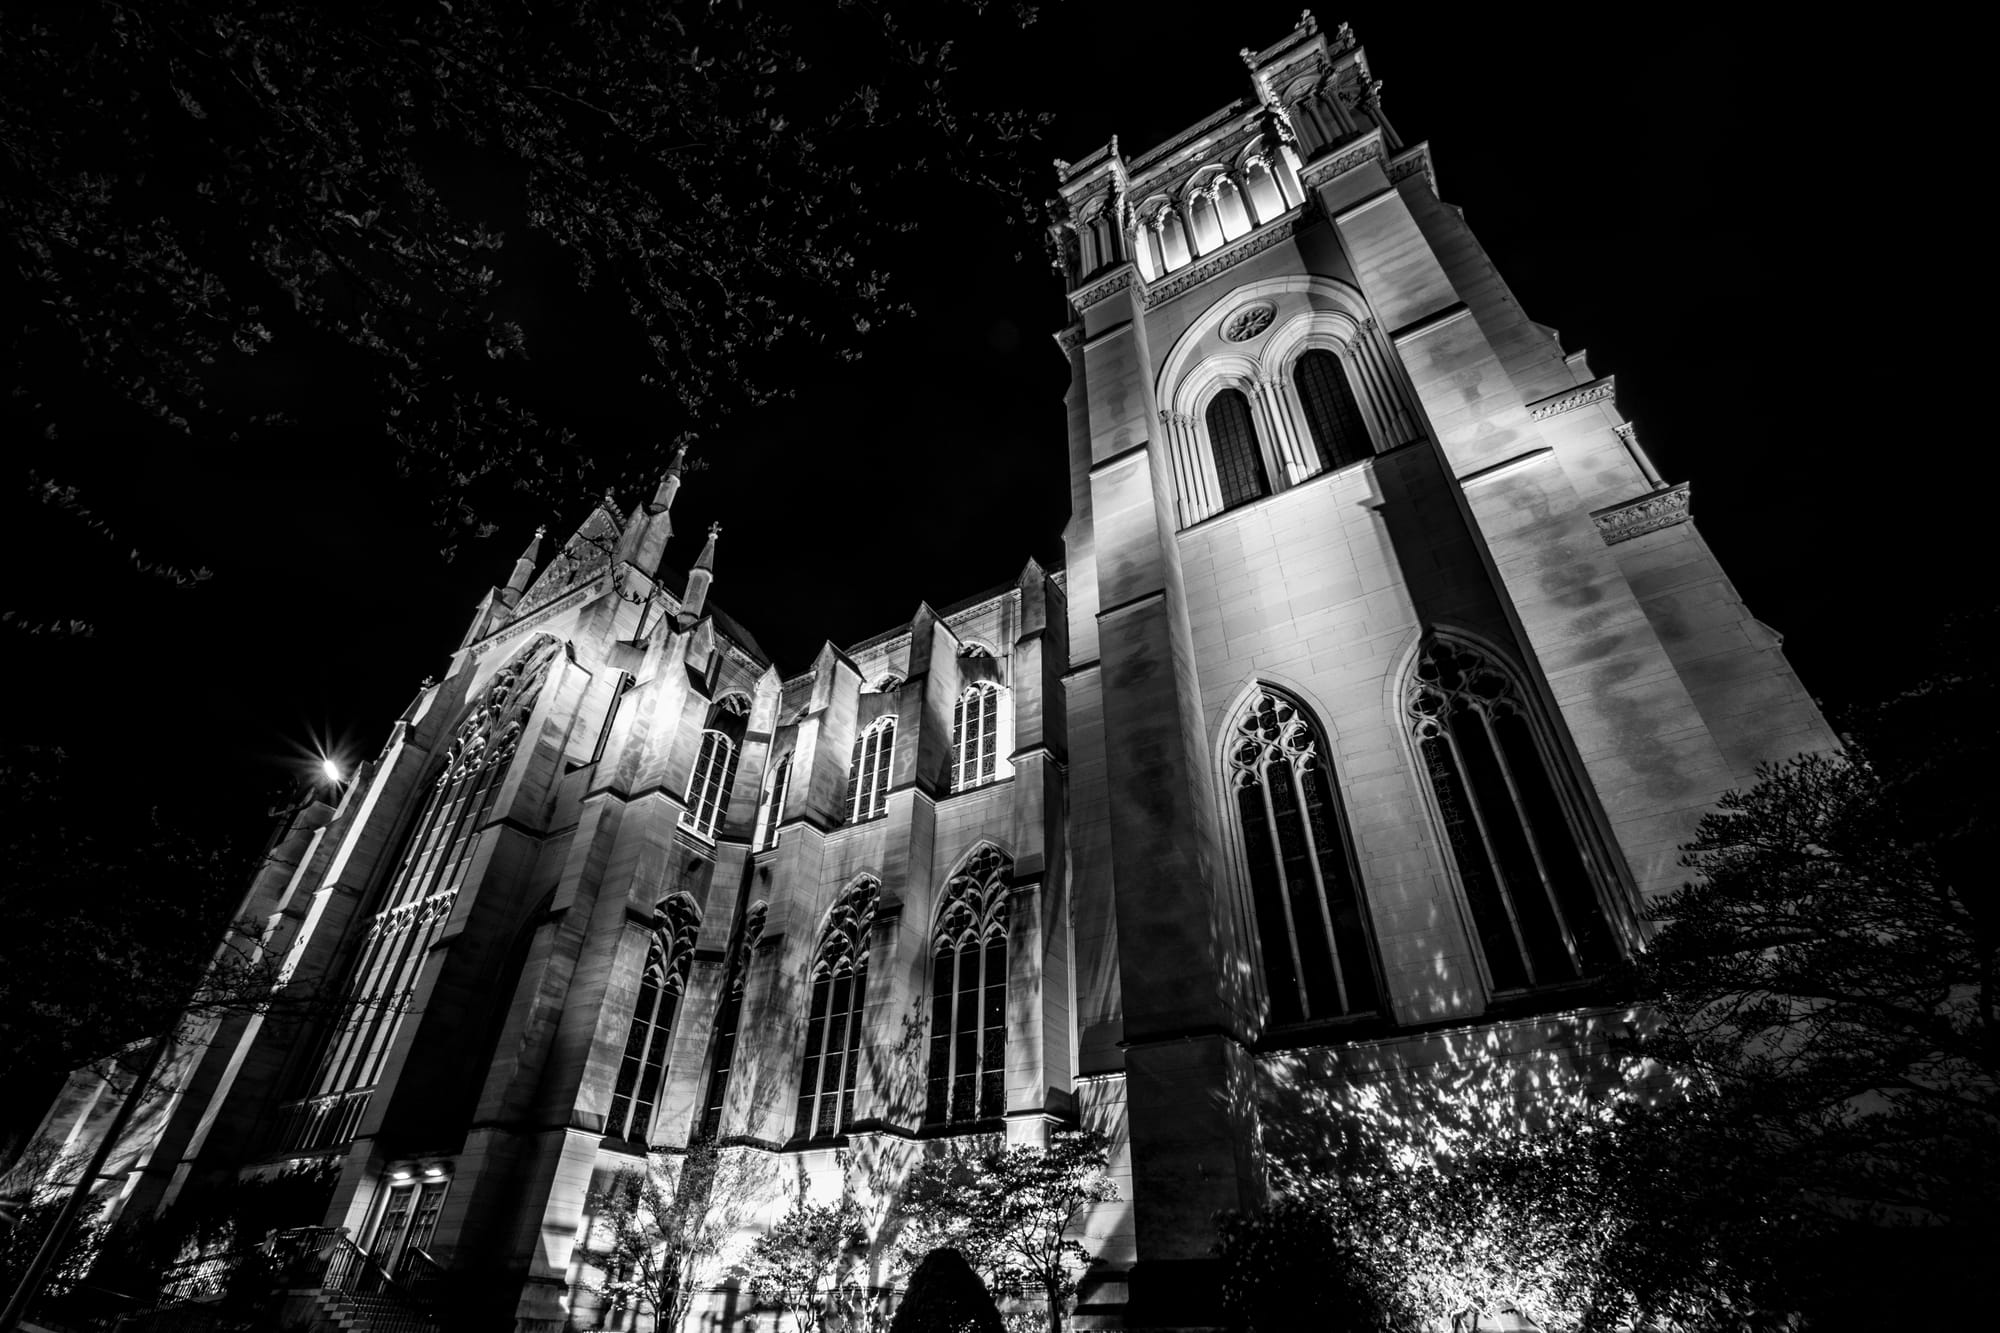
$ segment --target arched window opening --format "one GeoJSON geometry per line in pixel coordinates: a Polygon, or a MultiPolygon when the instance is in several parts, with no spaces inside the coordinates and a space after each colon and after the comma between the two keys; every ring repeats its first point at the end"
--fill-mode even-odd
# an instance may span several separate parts
{"type": "Polygon", "coordinates": [[[796,1124],[798,1138],[827,1138],[842,1131],[852,1121],[861,1050],[870,931],[877,902],[877,881],[863,877],[833,908],[812,965],[810,1000],[796,1124]]]}
{"type": "Polygon", "coordinates": [[[1353,391],[1338,357],[1326,350],[1313,347],[1300,356],[1294,368],[1294,382],[1324,469],[1333,470],[1372,456],[1373,449],[1353,391]]]}
{"type": "Polygon", "coordinates": [[[344,990],[342,1011],[298,1097],[281,1106],[278,1134],[283,1150],[302,1150],[333,1146],[353,1139],[395,1038],[422,966],[445,927],[469,869],[478,837],[490,818],[509,764],[559,648],[554,639],[542,638],[497,673],[463,720],[363,937],[361,948],[344,990]]]}
{"type": "Polygon", "coordinates": [[[686,796],[686,806],[679,824],[705,840],[714,840],[725,815],[736,773],[738,750],[728,737],[717,729],[702,732],[701,744],[686,796]]]}
{"type": "Polygon", "coordinates": [[[1377,1012],[1382,1004],[1359,886],[1348,850],[1344,824],[1315,726],[1295,700],[1266,688],[1253,697],[1235,724],[1228,753],[1229,781],[1235,793],[1274,1023],[1286,1024],[1377,1012]]]}
{"type": "Polygon", "coordinates": [[[1005,1053],[1008,899],[1011,862],[995,848],[981,848],[946,885],[933,932],[933,983],[926,1112],[928,1125],[961,1124],[998,1119],[1006,1114],[1005,1053]]]}
{"type": "Polygon", "coordinates": [[[678,894],[656,908],[640,989],[618,1071],[605,1131],[611,1137],[640,1142],[648,1141],[652,1118],[664,1078],[678,1000],[685,989],[700,917],[691,900],[678,894]]]}
{"type": "Polygon", "coordinates": [[[768,910],[767,904],[759,902],[747,909],[731,948],[722,995],[713,1027],[708,1081],[699,1128],[699,1138],[712,1141],[719,1132],[732,1072],[750,960],[761,937],[768,910]]]}
{"type": "Polygon", "coordinates": [[[1220,228],[1224,241],[1233,240],[1248,233],[1252,228],[1252,222],[1245,203],[1234,180],[1224,175],[1216,183],[1216,204],[1220,228]]]}
{"type": "Polygon", "coordinates": [[[1223,237],[1215,203],[1205,186],[1195,190],[1189,198],[1188,215],[1193,234],[1193,249],[1197,255],[1207,254],[1220,247],[1223,237]]]}
{"type": "Polygon", "coordinates": [[[759,814],[755,845],[760,850],[776,846],[784,808],[788,795],[793,753],[788,750],[778,762],[766,791],[759,814]]]}
{"type": "Polygon", "coordinates": [[[1169,272],[1189,264],[1193,255],[1182,216],[1179,211],[1170,206],[1162,207],[1160,215],[1160,240],[1163,258],[1163,271],[1169,272]]]}
{"type": "Polygon", "coordinates": [[[881,718],[862,733],[855,743],[850,771],[849,802],[849,822],[857,822],[884,814],[894,751],[895,719],[892,715],[881,718]]]}
{"type": "Polygon", "coordinates": [[[953,740],[953,790],[964,790],[993,781],[996,777],[999,701],[999,690],[988,684],[979,684],[961,693],[955,704],[953,740]]]}
{"type": "Polygon", "coordinates": [[[1217,394],[1206,409],[1206,422],[1225,509],[1268,494],[1269,485],[1248,402],[1243,393],[1227,387],[1217,394]]]}
{"type": "Polygon", "coordinates": [[[1288,209],[1280,185],[1271,170],[1267,159],[1261,156],[1253,156],[1246,160],[1244,171],[1246,201],[1253,211],[1258,224],[1268,223],[1288,209]]]}
{"type": "Polygon", "coordinates": [[[1466,645],[1434,640],[1422,653],[1405,693],[1406,711],[1494,987],[1503,991],[1560,983],[1599,973],[1616,961],[1617,951],[1586,854],[1567,813],[1555,769],[1532,724],[1528,704],[1514,678],[1483,653],[1466,645]]]}

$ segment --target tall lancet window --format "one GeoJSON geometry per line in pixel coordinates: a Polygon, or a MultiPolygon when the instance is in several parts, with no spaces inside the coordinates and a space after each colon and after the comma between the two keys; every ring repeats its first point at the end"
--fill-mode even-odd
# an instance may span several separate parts
{"type": "Polygon", "coordinates": [[[1502,991],[1566,982],[1601,971],[1618,957],[1590,862],[1574,822],[1574,800],[1557,777],[1561,770],[1535,724],[1527,699],[1513,676],[1485,654],[1466,645],[1436,640],[1425,649],[1405,690],[1405,707],[1493,986],[1502,991]]]}
{"type": "Polygon", "coordinates": [[[788,796],[793,754],[788,750],[779,761],[767,789],[758,824],[755,845],[760,850],[775,846],[778,840],[778,831],[783,818],[783,809],[788,796]]]}
{"type": "Polygon", "coordinates": [[[699,913],[688,896],[676,894],[656,908],[638,996],[618,1070],[605,1130],[612,1137],[644,1142],[649,1138],[652,1117],[667,1068],[668,1053],[678,1001],[685,988],[699,926],[699,913]]]}
{"type": "Polygon", "coordinates": [[[1235,725],[1228,755],[1229,780],[1236,797],[1274,1024],[1289,1024],[1377,1012],[1381,999],[1362,900],[1320,735],[1303,707],[1285,694],[1263,688],[1250,700],[1235,725]]]}
{"type": "Polygon", "coordinates": [[[1005,1047],[1009,860],[991,846],[980,849],[945,886],[933,932],[933,980],[926,1118],[928,1124],[961,1124],[1001,1118],[1005,1113],[1005,1047]]]}
{"type": "Polygon", "coordinates": [[[708,840],[713,840],[726,812],[730,788],[733,784],[737,765],[737,749],[721,731],[709,730],[702,733],[700,748],[687,793],[686,808],[681,817],[681,826],[708,840]]]}
{"type": "Polygon", "coordinates": [[[1356,400],[1338,356],[1317,347],[1302,354],[1294,367],[1294,381],[1309,429],[1325,469],[1336,469],[1372,456],[1373,449],[1356,400]]]}
{"type": "Polygon", "coordinates": [[[826,1138],[842,1131],[852,1119],[862,1041],[870,931],[877,903],[878,884],[865,876],[849,888],[830,913],[812,965],[810,999],[797,1116],[797,1136],[806,1139],[826,1138]]]}
{"type": "Polygon", "coordinates": [[[999,689],[983,681],[962,692],[955,703],[953,743],[953,790],[963,790],[993,781],[996,775],[998,735],[999,689]]]}
{"type": "Polygon", "coordinates": [[[453,739],[439,773],[366,928],[343,998],[343,1010],[299,1096],[281,1107],[280,1147],[290,1150],[331,1146],[352,1140],[397,1033],[424,962],[443,931],[470,866],[477,839],[490,818],[511,759],[558,650],[556,641],[545,636],[523,651],[480,692],[453,739]]]}
{"type": "Polygon", "coordinates": [[[1224,507],[1230,507],[1268,494],[1269,486],[1247,399],[1238,389],[1226,388],[1217,394],[1207,408],[1205,418],[1224,507]]]}
{"type": "Polygon", "coordinates": [[[750,959],[761,937],[768,910],[766,903],[758,902],[746,910],[730,952],[723,992],[713,1027],[708,1081],[699,1130],[701,1139],[713,1140],[719,1132],[732,1072],[750,959]]]}
{"type": "Polygon", "coordinates": [[[894,715],[881,718],[867,728],[856,740],[850,769],[849,816],[851,823],[881,815],[885,810],[894,750],[896,725],[894,715]]]}

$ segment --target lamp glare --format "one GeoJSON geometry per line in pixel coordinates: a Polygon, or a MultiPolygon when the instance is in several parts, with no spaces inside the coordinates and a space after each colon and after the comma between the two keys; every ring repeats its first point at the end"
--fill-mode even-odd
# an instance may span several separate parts
{"type": "Polygon", "coordinates": [[[322,772],[327,781],[339,785],[344,779],[340,766],[333,758],[327,758],[322,761],[322,772]]]}

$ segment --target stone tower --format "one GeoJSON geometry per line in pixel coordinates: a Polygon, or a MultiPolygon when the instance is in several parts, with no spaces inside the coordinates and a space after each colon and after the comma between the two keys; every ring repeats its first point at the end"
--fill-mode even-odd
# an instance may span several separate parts
{"type": "MultiPolygon", "coordinates": [[[[1525,315],[1456,211],[1437,197],[1428,147],[1397,136],[1359,44],[1306,18],[1272,48],[1245,53],[1248,95],[1140,155],[1110,145],[1062,169],[1070,516],[1065,570],[1026,565],[1016,581],[819,654],[788,676],[709,595],[728,588],[728,546],[712,526],[686,580],[665,573],[682,460],[629,512],[608,497],[546,562],[537,538],[339,801],[299,807],[245,900],[293,981],[341,997],[337,1018],[303,1025],[235,1016],[202,1027],[110,1174],[120,1207],[147,1213],[222,1179],[334,1163],[332,1202],[294,1252],[364,1254],[396,1283],[436,1273],[518,1333],[634,1324],[598,1298],[597,1198],[621,1170],[672,1168],[692,1141],[715,1140],[761,1182],[740,1222],[753,1235],[797,1197],[861,1199],[876,1231],[864,1278],[879,1293],[900,1281],[888,1255],[897,1191],[912,1163],[956,1140],[1036,1144],[1077,1120],[1106,1135],[1121,1197],[1090,1216],[1079,1326],[1159,1328],[1215,1324],[1214,1214],[1263,1199],[1256,1134],[1274,1096],[1480,1061],[1585,1063],[1626,1017],[1606,979],[1641,942],[1646,900],[1677,886],[1676,852],[1703,811],[1765,761],[1835,743],[1765,628],[1749,615],[1616,405],[1615,388],[1525,315]]],[[[70,1146],[86,1141],[110,1104],[80,1075],[46,1128],[70,1146]]],[[[707,1315],[738,1328],[745,1294],[719,1279],[707,1315]]],[[[294,1316],[342,1317],[332,1277],[294,1316]]]]}
{"type": "Polygon", "coordinates": [[[1113,143],[1062,169],[1072,323],[1057,339],[1071,360],[1068,560],[1071,877],[1078,886],[1078,976],[1107,981],[1078,995],[1079,1080],[1129,1122],[1134,1241],[1127,1324],[1152,1328],[1212,1318],[1211,1214],[1258,1202],[1258,1167],[1245,1150],[1275,1080],[1355,1078],[1460,1052],[1586,1046],[1617,1011],[1594,979],[1640,943],[1646,899],[1679,886],[1675,852],[1706,808],[1764,761],[1835,743],[1768,631],[1746,611],[1690,520],[1687,488],[1659,477],[1616,405],[1615,388],[1525,314],[1457,211],[1438,198],[1428,145],[1404,143],[1387,118],[1367,57],[1346,25],[1326,33],[1309,16],[1271,48],[1245,52],[1248,95],[1164,143],[1129,158],[1113,143]]]}

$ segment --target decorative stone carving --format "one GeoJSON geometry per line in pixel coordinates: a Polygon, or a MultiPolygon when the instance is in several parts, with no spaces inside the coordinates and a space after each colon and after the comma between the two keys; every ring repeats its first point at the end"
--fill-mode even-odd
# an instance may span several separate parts
{"type": "Polygon", "coordinates": [[[1306,164],[1300,173],[1302,181],[1309,187],[1317,185],[1373,160],[1380,160],[1384,155],[1384,148],[1379,134],[1374,134],[1366,141],[1334,156],[1321,158],[1306,164]]]}
{"type": "Polygon", "coordinates": [[[1275,319],[1276,306],[1270,301],[1259,301],[1244,305],[1231,314],[1222,322],[1221,334],[1225,340],[1234,343],[1245,342],[1260,335],[1268,329],[1275,319]]]}
{"type": "Polygon", "coordinates": [[[1133,269],[1129,265],[1073,293],[1070,298],[1073,305],[1080,311],[1086,309],[1104,299],[1130,286],[1133,278],[1133,269]]]}
{"type": "Polygon", "coordinates": [[[1421,173],[1434,195],[1437,191],[1436,180],[1427,143],[1421,143],[1410,148],[1390,161],[1387,167],[1387,173],[1392,184],[1421,173]]]}
{"type": "Polygon", "coordinates": [[[1597,403],[1611,401],[1615,392],[1615,376],[1607,376],[1541,400],[1529,405],[1531,416],[1534,420],[1544,420],[1597,403]]]}
{"type": "Polygon", "coordinates": [[[1066,357],[1072,355],[1081,345],[1084,339],[1084,328],[1079,322],[1057,332],[1053,336],[1059,348],[1066,357]]]}
{"type": "Polygon", "coordinates": [[[1594,512],[1591,518],[1607,545],[1617,544],[1647,533],[1689,521],[1691,514],[1689,484],[1684,482],[1652,493],[1621,505],[1594,512]]]}
{"type": "Polygon", "coordinates": [[[1297,217],[1279,219],[1250,233],[1206,258],[1169,276],[1166,280],[1149,285],[1145,293],[1145,304],[1149,309],[1190,289],[1225,271],[1236,264],[1291,236],[1297,224],[1297,217]]]}

